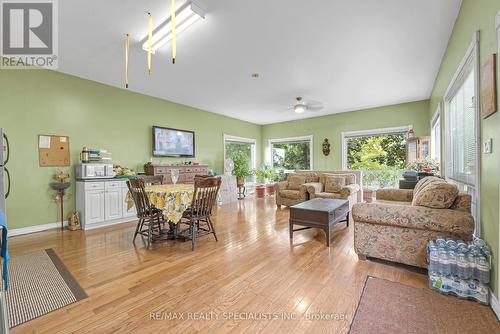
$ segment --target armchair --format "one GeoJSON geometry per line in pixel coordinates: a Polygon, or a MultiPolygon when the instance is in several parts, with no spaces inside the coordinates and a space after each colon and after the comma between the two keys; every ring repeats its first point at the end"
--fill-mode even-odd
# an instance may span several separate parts
{"type": "Polygon", "coordinates": [[[436,184],[443,186],[446,182],[437,178],[433,180],[427,180],[429,185],[434,184],[425,194],[425,184],[422,190],[416,190],[390,189],[377,191],[377,199],[375,203],[358,203],[353,206],[352,213],[354,224],[354,248],[360,259],[364,259],[368,256],[425,268],[427,267],[426,258],[426,248],[428,241],[439,236],[451,237],[467,241],[472,239],[474,228],[474,219],[470,213],[471,203],[471,196],[464,193],[458,193],[458,189],[453,189],[453,185],[445,185],[446,189],[436,189],[436,184]],[[421,202],[425,205],[416,205],[421,202]]]}

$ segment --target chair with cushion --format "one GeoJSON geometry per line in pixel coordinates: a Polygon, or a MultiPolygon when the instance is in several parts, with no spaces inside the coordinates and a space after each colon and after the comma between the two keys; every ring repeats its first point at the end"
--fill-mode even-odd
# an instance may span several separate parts
{"type": "Polygon", "coordinates": [[[196,238],[210,234],[213,234],[216,241],[217,241],[217,237],[211,218],[212,214],[212,210],[216,203],[217,197],[221,184],[221,177],[196,176],[194,180],[194,188],[195,188],[191,206],[184,212],[180,223],[188,225],[187,229],[181,232],[181,235],[192,241],[192,250],[195,251],[195,246],[196,238]]]}
{"type": "Polygon", "coordinates": [[[153,240],[153,236],[161,234],[161,225],[166,222],[162,210],[155,207],[150,203],[144,187],[144,181],[141,179],[131,179],[126,182],[134,203],[137,213],[138,222],[136,228],[133,239],[134,243],[137,235],[139,234],[142,236],[147,238],[147,247],[149,247],[153,240]]]}
{"type": "Polygon", "coordinates": [[[281,205],[288,206],[292,206],[303,202],[308,199],[306,189],[303,185],[305,184],[307,179],[305,175],[300,175],[296,173],[293,173],[288,175],[287,181],[279,182],[275,184],[276,202],[278,209],[281,205]]]}
{"type": "Polygon", "coordinates": [[[468,241],[472,239],[474,228],[474,220],[470,212],[471,208],[471,196],[464,193],[459,193],[457,186],[437,177],[426,177],[418,182],[414,190],[398,189],[383,189],[377,191],[377,200],[373,203],[358,203],[353,206],[352,213],[354,224],[354,248],[360,259],[372,257],[401,263],[426,268],[426,247],[428,242],[438,236],[443,236],[468,241]]]}
{"type": "MultiPolygon", "coordinates": [[[[351,208],[353,204],[358,202],[358,196],[361,191],[360,181],[357,180],[357,175],[354,173],[343,172],[345,173],[330,173],[324,172],[319,174],[318,182],[313,182],[305,184],[309,197],[309,199],[318,198],[343,199],[348,199],[351,208]]],[[[360,173],[359,177],[361,180],[362,176],[360,173]]]]}

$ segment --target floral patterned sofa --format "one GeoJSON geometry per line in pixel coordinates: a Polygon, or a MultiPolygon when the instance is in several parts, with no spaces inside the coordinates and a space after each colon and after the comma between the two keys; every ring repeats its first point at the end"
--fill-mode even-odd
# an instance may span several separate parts
{"type": "Polygon", "coordinates": [[[451,237],[468,241],[472,239],[474,228],[474,220],[470,212],[471,208],[471,195],[459,192],[457,187],[437,177],[428,177],[419,181],[414,190],[390,189],[377,191],[377,199],[375,203],[358,203],[353,206],[352,213],[354,224],[354,248],[360,259],[364,260],[367,256],[425,268],[427,267],[426,258],[426,246],[428,241],[439,236],[451,237]]]}
{"type": "Polygon", "coordinates": [[[279,208],[281,205],[288,206],[295,205],[316,197],[327,198],[348,199],[351,207],[355,203],[362,201],[363,196],[362,189],[362,171],[352,170],[354,171],[299,171],[289,174],[287,181],[275,183],[276,203],[279,208]],[[334,185],[326,184],[330,181],[343,181],[334,185]],[[332,191],[327,191],[329,186],[333,187],[332,191]]]}

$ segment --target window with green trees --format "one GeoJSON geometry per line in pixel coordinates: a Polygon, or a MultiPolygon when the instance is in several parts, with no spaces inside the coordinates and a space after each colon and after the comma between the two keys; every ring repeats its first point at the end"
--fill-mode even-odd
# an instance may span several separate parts
{"type": "MultiPolygon", "coordinates": [[[[254,158],[255,142],[246,142],[227,139],[224,141],[225,147],[225,159],[230,158],[234,160],[236,156],[241,154],[248,162],[249,168],[252,171],[255,167],[255,156],[254,158]]],[[[246,182],[253,182],[253,177],[254,176],[250,175],[246,177],[246,182]]]]}
{"type": "Polygon", "coordinates": [[[302,140],[283,142],[278,141],[274,142],[271,142],[272,156],[272,163],[274,168],[289,170],[307,170],[311,169],[311,139],[302,140]]]}
{"type": "Polygon", "coordinates": [[[407,133],[396,133],[392,134],[385,134],[370,136],[351,137],[347,138],[347,159],[348,169],[359,169],[364,171],[364,175],[363,182],[365,186],[369,186],[377,188],[392,187],[396,185],[402,174],[406,161],[406,147],[407,133]]]}

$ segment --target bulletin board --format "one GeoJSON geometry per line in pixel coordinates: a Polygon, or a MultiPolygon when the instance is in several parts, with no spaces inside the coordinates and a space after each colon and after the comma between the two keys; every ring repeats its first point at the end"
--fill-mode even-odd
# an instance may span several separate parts
{"type": "Polygon", "coordinates": [[[45,135],[38,135],[39,159],[39,163],[40,167],[61,167],[70,165],[70,160],[69,137],[67,136],[45,135]]]}

